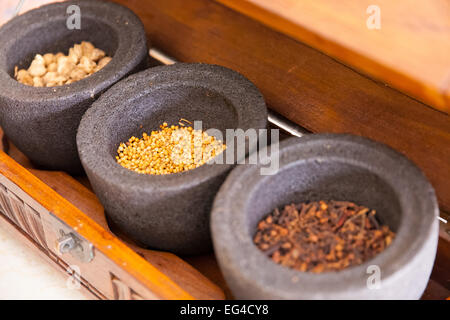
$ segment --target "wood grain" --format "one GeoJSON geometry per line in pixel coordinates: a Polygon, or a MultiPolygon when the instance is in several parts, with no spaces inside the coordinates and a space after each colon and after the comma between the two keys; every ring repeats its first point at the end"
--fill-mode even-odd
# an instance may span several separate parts
{"type": "MultiPolygon", "coordinates": [[[[233,299],[232,294],[226,283],[213,255],[208,255],[183,258],[193,266],[191,266],[178,257],[170,253],[150,250],[138,247],[112,226],[113,232],[130,248],[157,268],[182,288],[197,298],[206,299],[224,299],[224,294],[227,299],[233,299]]],[[[106,220],[103,208],[94,194],[85,186],[74,178],[64,173],[40,170],[29,168],[30,172],[75,206],[82,210],[84,214],[103,228],[107,232],[110,228],[106,220]]],[[[450,258],[449,235],[445,226],[441,223],[438,251],[430,281],[421,299],[445,299],[450,293],[450,271],[449,264],[450,258]]],[[[117,277],[112,281],[124,288],[125,293],[114,298],[136,298],[136,294],[131,294],[128,286],[117,277]]],[[[16,150],[13,155],[22,161],[24,156],[11,143],[12,150],[16,150]]],[[[84,273],[96,272],[92,266],[86,265],[84,273]]],[[[104,268],[113,268],[112,264],[105,264],[104,268]]],[[[103,285],[105,281],[100,281],[99,287],[103,285]]],[[[126,279],[127,275],[123,273],[122,277],[126,279]]],[[[85,177],[76,178],[84,181],[85,177]]],[[[94,278],[102,276],[100,274],[94,278]]],[[[90,287],[91,291],[95,289],[90,287]]]]}
{"type": "Polygon", "coordinates": [[[418,1],[414,0],[379,0],[375,2],[368,0],[357,1],[351,0],[321,0],[216,0],[277,30],[324,52],[428,104],[448,113],[450,109],[450,2],[443,0],[418,1]],[[380,29],[369,29],[365,23],[371,14],[366,12],[367,8],[375,3],[380,10],[380,29]]]}
{"type": "MultiPolygon", "coordinates": [[[[11,238],[17,239],[27,247],[35,252],[47,262],[52,265],[55,265],[55,261],[53,260],[41,250],[38,249],[33,241],[30,236],[21,230],[15,225],[9,221],[0,213],[0,222],[3,228],[11,238]]],[[[102,298],[95,295],[83,285],[80,288],[81,292],[89,299],[97,299],[102,298]]],[[[67,271],[62,268],[57,268],[57,272],[61,272],[62,274],[67,275],[67,271]]]]}
{"type": "MultiPolygon", "coordinates": [[[[222,299],[224,290],[226,299],[233,299],[232,294],[223,277],[213,255],[207,255],[183,258],[193,266],[191,266],[178,257],[170,253],[149,250],[138,247],[112,226],[114,233],[134,251],[153,265],[183,288],[198,298],[222,299]],[[217,285],[212,285],[211,281],[217,285]]],[[[30,169],[31,172],[66,199],[76,206],[106,230],[110,229],[105,217],[103,209],[95,195],[88,189],[72,177],[64,173],[44,171],[34,169],[30,169]]],[[[449,262],[450,246],[449,237],[443,225],[441,225],[441,230],[437,256],[431,277],[422,299],[445,299],[450,293],[450,273],[449,262]]],[[[86,266],[87,272],[91,271],[92,267],[86,266]]],[[[130,296],[125,294],[125,298],[130,296]]]]}
{"type": "MultiPolygon", "coordinates": [[[[224,299],[225,295],[221,288],[224,288],[227,297],[232,297],[215,260],[213,256],[209,255],[198,257],[186,257],[196,269],[172,253],[149,250],[139,247],[135,244],[118,230],[113,230],[126,245],[157,268],[182,288],[188,292],[197,299],[224,299]]],[[[13,159],[28,166],[27,168],[31,173],[80,210],[87,216],[106,230],[110,231],[110,227],[107,222],[103,207],[93,192],[87,186],[84,176],[77,177],[77,180],[63,172],[34,169],[32,165],[23,153],[12,144],[8,143],[10,155],[13,159]]],[[[0,141],[3,141],[3,134],[0,127],[0,141]]]]}
{"type": "MultiPolygon", "coordinates": [[[[133,242],[115,229],[114,233],[130,248],[156,267],[173,281],[197,299],[223,299],[224,295],[223,291],[190,265],[172,253],[144,249],[137,246],[133,242]]],[[[83,212],[87,216],[93,220],[106,230],[110,230],[101,204],[95,194],[69,175],[63,172],[58,172],[29,169],[33,174],[59,194],[83,212]]]]}
{"type": "Polygon", "coordinates": [[[124,270],[140,283],[148,288],[158,297],[165,299],[193,299],[193,296],[183,289],[162,272],[141,257],[117,238],[112,235],[73,205],[27,170],[22,167],[2,151],[0,151],[0,174],[15,185],[19,186],[20,190],[36,201],[47,210],[55,215],[69,226],[76,229],[78,234],[87,239],[95,246],[100,256],[104,255],[110,258],[115,264],[116,268],[120,268],[124,270]]]}
{"type": "Polygon", "coordinates": [[[287,118],[314,132],[324,132],[351,133],[365,136],[384,143],[405,154],[423,170],[435,188],[442,208],[450,212],[450,117],[380,83],[365,77],[328,56],[271,29],[214,1],[208,0],[171,0],[146,2],[145,6],[138,0],[116,0],[135,11],[143,21],[152,44],[180,61],[189,62],[203,62],[223,65],[241,72],[259,87],[270,107],[287,118]]]}

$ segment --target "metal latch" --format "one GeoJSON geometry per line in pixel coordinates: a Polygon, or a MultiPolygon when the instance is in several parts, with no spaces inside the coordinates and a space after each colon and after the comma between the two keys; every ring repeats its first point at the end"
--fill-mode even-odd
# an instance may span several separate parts
{"type": "Polygon", "coordinates": [[[56,232],[56,238],[55,249],[58,254],[62,255],[69,254],[73,257],[79,261],[83,263],[87,263],[93,260],[94,256],[94,248],[92,244],[88,241],[83,238],[79,235],[75,233],[75,231],[55,216],[51,215],[52,217],[51,222],[54,232],[56,232]]]}
{"type": "Polygon", "coordinates": [[[66,233],[62,230],[60,230],[61,237],[57,240],[56,247],[57,252],[62,255],[68,253],[81,262],[86,263],[90,262],[94,256],[93,251],[93,247],[91,243],[82,240],[73,233],[66,233]]]}

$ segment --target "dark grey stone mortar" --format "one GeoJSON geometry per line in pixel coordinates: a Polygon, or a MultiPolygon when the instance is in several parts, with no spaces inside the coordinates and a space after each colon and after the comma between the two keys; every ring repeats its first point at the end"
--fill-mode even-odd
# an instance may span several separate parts
{"type": "Polygon", "coordinates": [[[193,170],[169,175],[148,175],[140,174],[124,168],[117,164],[115,158],[119,144],[128,140],[132,135],[141,137],[143,132],[158,130],[160,125],[166,121],[169,125],[177,124],[180,118],[203,121],[203,129],[217,128],[224,133],[226,129],[240,128],[246,130],[250,128],[265,129],[267,124],[267,111],[263,97],[253,84],[237,72],[216,65],[178,63],[174,65],[153,68],[131,76],[115,85],[100,97],[86,113],[81,121],[77,137],[78,149],[82,163],[95,192],[104,206],[108,219],[129,236],[144,246],[185,254],[197,254],[211,250],[209,223],[210,210],[216,193],[233,164],[206,164],[193,170]]]}
{"type": "Polygon", "coordinates": [[[143,24],[133,12],[123,6],[110,2],[88,0],[86,1],[70,1],[47,5],[28,12],[13,19],[0,28],[0,124],[11,141],[37,165],[50,169],[63,170],[73,173],[78,173],[82,170],[76,147],[76,131],[82,116],[100,94],[116,82],[128,75],[146,67],[148,59],[147,43],[143,24]],[[36,54],[63,52],[67,53],[70,47],[85,40],[90,41],[97,47],[103,50],[114,59],[103,69],[87,78],[71,84],[49,88],[37,88],[21,84],[14,79],[14,67],[27,68],[36,54]],[[74,4],[81,8],[81,30],[70,30],[66,27],[67,7],[74,4]]]}
{"type": "Polygon", "coordinates": [[[235,168],[222,186],[214,202],[211,220],[214,249],[222,271],[235,297],[241,299],[418,299],[424,291],[433,266],[438,240],[438,206],[434,190],[421,171],[406,158],[388,147],[361,137],[348,135],[320,134],[288,139],[280,144],[280,169],[277,174],[270,176],[261,176],[257,165],[243,165],[235,168]],[[340,271],[318,274],[297,271],[275,264],[254,245],[252,240],[258,221],[274,209],[293,202],[314,201],[323,199],[352,201],[377,210],[382,222],[389,225],[397,234],[395,239],[385,251],[363,264],[340,271]],[[368,289],[367,282],[373,271],[367,272],[370,265],[378,266],[381,272],[381,289],[368,289]]]}

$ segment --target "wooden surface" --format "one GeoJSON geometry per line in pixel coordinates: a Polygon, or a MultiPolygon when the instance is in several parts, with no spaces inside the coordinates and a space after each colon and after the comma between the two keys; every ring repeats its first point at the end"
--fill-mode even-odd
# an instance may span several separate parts
{"type": "MultiPolygon", "coordinates": [[[[170,253],[151,250],[138,247],[112,226],[109,226],[106,220],[103,208],[95,195],[90,189],[85,177],[74,178],[63,172],[53,172],[33,169],[31,164],[23,154],[12,145],[9,145],[8,153],[28,168],[30,172],[79,209],[89,218],[97,223],[106,230],[112,228],[113,232],[135,252],[148,261],[181,287],[198,298],[223,299],[223,298],[232,299],[232,294],[225,281],[213,254],[207,255],[180,258],[170,253]]],[[[421,299],[444,299],[450,296],[450,236],[446,231],[445,227],[441,224],[438,252],[429,283],[421,299]]]]}
{"type": "MultiPolygon", "coordinates": [[[[111,268],[124,275],[120,278],[129,277],[128,281],[136,281],[150,290],[156,297],[164,299],[224,299],[223,291],[191,266],[173,254],[142,249],[135,246],[131,243],[126,244],[113,235],[108,229],[102,207],[93,193],[82,184],[65,173],[27,169],[21,166],[17,161],[26,166],[32,166],[25,156],[12,145],[4,141],[0,132],[0,139],[13,159],[0,149],[0,175],[10,181],[22,192],[37,202],[44,208],[62,220],[84,238],[89,240],[96,249],[95,259],[101,260],[102,268],[111,268]],[[114,264],[106,265],[109,258],[114,264]]],[[[103,271],[93,263],[84,264],[75,261],[82,269],[84,274],[103,271]]],[[[48,236],[51,228],[45,226],[50,224],[43,223],[48,244],[56,240],[48,236]]],[[[109,285],[105,280],[96,286],[109,285]]],[[[100,274],[93,279],[100,278],[100,274]]],[[[122,283],[117,279],[113,279],[117,282],[122,283]]]]}
{"type": "MultiPolygon", "coordinates": [[[[231,294],[226,284],[215,260],[214,255],[206,255],[198,257],[187,257],[185,258],[190,264],[171,253],[145,249],[137,246],[130,240],[112,226],[114,234],[120,237],[121,241],[134,251],[181,288],[197,299],[224,299],[226,292],[226,297],[230,298],[231,294]]],[[[44,183],[77,208],[82,211],[86,218],[91,219],[106,231],[110,231],[110,227],[107,222],[103,208],[98,199],[90,189],[89,183],[85,176],[74,178],[63,172],[48,171],[35,169],[28,159],[13,145],[8,143],[6,139],[1,139],[2,134],[0,128],[0,148],[2,140],[5,144],[5,149],[12,158],[17,161],[16,165],[20,165],[24,166],[23,170],[28,171],[44,183]]],[[[175,298],[176,292],[168,292],[168,297],[175,298]]],[[[148,273],[149,278],[155,276],[153,273],[148,273]]],[[[0,162],[2,152],[0,150],[0,162]]],[[[2,172],[0,163],[0,174],[2,172]]]]}
{"type": "Polygon", "coordinates": [[[0,174],[17,186],[30,197],[41,204],[45,208],[57,216],[72,228],[76,228],[78,233],[93,244],[98,251],[96,255],[105,255],[110,256],[117,267],[126,269],[131,275],[141,283],[152,291],[157,297],[164,298],[192,299],[193,297],[155,267],[140,257],[118,239],[107,232],[90,218],[47,186],[31,173],[20,166],[13,160],[7,156],[4,152],[0,151],[0,174]]]}
{"type": "MultiPolygon", "coordinates": [[[[137,246],[130,240],[118,231],[114,229],[114,234],[118,236],[129,247],[167,276],[185,290],[198,299],[223,299],[224,297],[222,290],[207,279],[204,275],[180,258],[171,253],[145,249],[137,246]]],[[[33,174],[67,200],[96,222],[106,230],[110,231],[110,228],[106,220],[103,207],[94,193],[79,182],[64,172],[55,172],[30,169],[33,174]]]]}
{"type": "MultiPolygon", "coordinates": [[[[96,222],[105,230],[112,229],[117,236],[139,255],[148,261],[181,287],[199,298],[223,299],[223,291],[226,298],[231,299],[232,295],[223,277],[213,254],[183,258],[188,264],[178,257],[170,253],[149,250],[138,247],[112,226],[108,226],[103,209],[97,198],[90,189],[84,177],[74,178],[62,172],[53,172],[33,169],[29,167],[30,172],[79,209],[89,218],[96,222]]],[[[422,299],[444,299],[450,296],[450,238],[441,224],[441,229],[438,252],[431,277],[422,299]]],[[[26,166],[31,165],[24,155],[12,145],[9,145],[8,153],[26,166]]]]}
{"type": "Polygon", "coordinates": [[[380,0],[376,1],[366,0],[249,0],[216,0],[275,29],[324,52],[428,104],[448,113],[450,109],[450,2],[446,0],[429,0],[425,1],[409,0],[380,0]],[[366,12],[367,8],[374,4],[378,6],[380,14],[380,29],[369,29],[366,23],[373,11],[366,12]]]}
{"type": "Polygon", "coordinates": [[[342,132],[362,135],[384,143],[405,154],[423,170],[435,188],[442,208],[450,213],[450,117],[386,86],[358,73],[327,56],[211,0],[180,0],[148,1],[144,7],[139,0],[116,0],[135,11],[143,21],[151,43],[179,61],[213,63],[223,65],[239,71],[255,83],[262,92],[270,108],[313,132],[342,132]]]}

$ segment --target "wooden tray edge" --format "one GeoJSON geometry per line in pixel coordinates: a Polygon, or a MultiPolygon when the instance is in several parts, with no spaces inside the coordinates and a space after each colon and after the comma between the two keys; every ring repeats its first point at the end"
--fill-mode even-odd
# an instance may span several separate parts
{"type": "MultiPolygon", "coordinates": [[[[194,299],[194,297],[174,282],[168,277],[113,235],[84,214],[77,208],[40,180],[29,171],[17,163],[4,152],[0,150],[0,183],[10,192],[14,193],[26,203],[34,208],[31,200],[18,194],[21,191],[39,204],[45,211],[37,208],[41,216],[46,212],[51,216],[58,218],[76,233],[85,239],[89,239],[93,246],[95,251],[102,254],[126,273],[145,286],[151,296],[163,299],[194,299]],[[11,183],[6,187],[7,181],[11,183]]],[[[51,250],[52,246],[47,240],[45,244],[51,250]]],[[[17,223],[17,217],[14,222],[21,227],[21,222],[17,223]]],[[[22,227],[23,232],[27,232],[26,227],[22,227]]]]}

